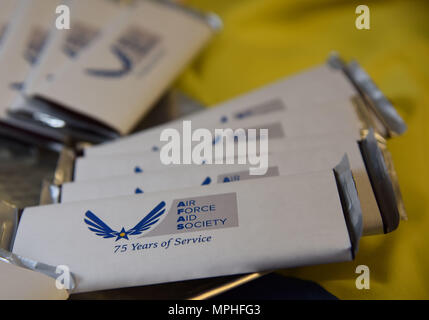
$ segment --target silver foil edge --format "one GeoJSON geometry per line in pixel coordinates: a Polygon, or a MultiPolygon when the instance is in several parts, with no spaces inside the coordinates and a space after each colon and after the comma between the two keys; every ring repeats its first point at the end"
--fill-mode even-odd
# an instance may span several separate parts
{"type": "Polygon", "coordinates": [[[351,61],[348,65],[348,70],[353,80],[370,100],[375,109],[375,112],[378,116],[385,124],[392,136],[401,135],[407,130],[407,126],[392,104],[377,86],[372,79],[359,64],[357,61],[351,61]]]}
{"type": "Polygon", "coordinates": [[[407,130],[407,126],[394,107],[378,87],[377,87],[372,79],[358,63],[357,61],[353,61],[347,64],[342,60],[338,54],[334,53],[328,59],[328,63],[332,68],[342,70],[347,77],[358,91],[361,97],[367,106],[378,120],[382,122],[388,134],[386,137],[390,137],[403,134],[407,130]]]}
{"type": "Polygon", "coordinates": [[[85,141],[95,143],[100,143],[115,139],[120,136],[116,131],[106,125],[99,123],[95,123],[91,117],[87,117],[76,113],[71,113],[62,110],[63,106],[53,101],[46,100],[42,97],[37,96],[30,98],[28,97],[21,100],[14,108],[14,110],[9,110],[7,120],[11,124],[43,135],[51,139],[65,143],[80,141],[85,141]]]}
{"type": "MultiPolygon", "coordinates": [[[[58,271],[65,271],[61,268],[57,268],[60,266],[54,266],[46,264],[30,259],[15,254],[9,251],[0,248],[0,261],[18,266],[23,268],[41,273],[53,279],[57,280],[62,273],[58,271]]],[[[68,283],[64,283],[65,289],[69,290],[73,290],[76,286],[75,282],[75,278],[73,274],[69,272],[68,283]]]]}
{"type": "Polygon", "coordinates": [[[64,147],[61,152],[58,160],[54,178],[53,184],[57,185],[61,185],[67,182],[71,182],[73,180],[76,155],[75,151],[72,148],[64,147]]]}
{"type": "Polygon", "coordinates": [[[363,222],[361,206],[352,172],[350,166],[349,160],[347,155],[344,155],[340,163],[334,168],[334,172],[345,219],[351,242],[352,257],[354,258],[359,248],[359,242],[363,232],[363,222]]]}
{"type": "Polygon", "coordinates": [[[19,209],[1,200],[0,205],[0,249],[6,250],[10,250],[13,245],[14,240],[18,224],[19,219],[20,211],[19,209]]]}
{"type": "Polygon", "coordinates": [[[380,149],[386,166],[387,172],[390,178],[395,196],[396,200],[397,206],[401,220],[408,221],[408,217],[403,200],[402,193],[400,189],[399,183],[398,176],[395,169],[392,156],[387,148],[386,144],[377,140],[380,149]]]}
{"type": "Polygon", "coordinates": [[[405,212],[399,190],[399,185],[396,179],[396,171],[393,177],[390,172],[393,168],[393,163],[391,163],[391,159],[385,158],[382,150],[384,143],[377,140],[373,130],[371,128],[365,138],[359,142],[361,152],[372,187],[380,212],[383,224],[384,233],[389,233],[395,230],[399,225],[401,215],[400,210],[402,209],[405,216],[405,212]],[[394,191],[396,187],[398,191],[394,191]],[[388,167],[391,167],[390,171],[388,167]]]}
{"type": "Polygon", "coordinates": [[[360,122],[360,133],[362,140],[370,129],[374,129],[378,136],[385,137],[389,136],[388,130],[382,122],[377,118],[373,116],[371,111],[367,108],[366,104],[362,98],[358,93],[350,99],[352,103],[355,111],[360,122]]]}
{"type": "Polygon", "coordinates": [[[49,181],[45,180],[42,184],[42,189],[40,195],[40,199],[39,204],[41,205],[58,204],[61,202],[61,187],[62,186],[53,184],[49,181]]]}

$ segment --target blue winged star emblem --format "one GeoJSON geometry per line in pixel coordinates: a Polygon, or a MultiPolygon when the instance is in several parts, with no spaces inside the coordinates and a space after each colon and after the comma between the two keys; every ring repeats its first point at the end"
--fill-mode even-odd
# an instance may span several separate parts
{"type": "Polygon", "coordinates": [[[88,225],[88,229],[93,232],[98,236],[102,237],[106,239],[111,238],[116,238],[115,242],[121,239],[129,240],[128,236],[141,235],[144,231],[149,230],[152,226],[158,222],[160,217],[165,213],[165,203],[166,202],[162,201],[148,214],[138,223],[131,229],[127,230],[123,227],[120,231],[116,231],[112,229],[98,217],[92,212],[88,210],[85,215],[84,222],[88,225]]]}
{"type": "Polygon", "coordinates": [[[133,63],[132,61],[121,48],[115,46],[110,49],[115,57],[117,57],[121,64],[121,67],[117,69],[87,69],[86,72],[91,75],[99,77],[118,78],[126,75],[133,70],[133,63]]]}

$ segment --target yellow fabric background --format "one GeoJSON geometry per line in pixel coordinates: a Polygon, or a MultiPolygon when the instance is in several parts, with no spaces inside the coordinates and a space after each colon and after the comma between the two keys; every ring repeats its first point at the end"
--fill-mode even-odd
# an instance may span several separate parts
{"type": "Polygon", "coordinates": [[[285,270],[280,273],[316,281],[341,299],[414,299],[429,298],[429,222],[428,197],[429,193],[428,156],[428,129],[429,123],[427,107],[429,103],[429,1],[392,1],[297,0],[190,0],[192,6],[218,13],[224,21],[224,28],[208,48],[180,78],[178,85],[192,96],[209,105],[223,101],[280,78],[324,62],[331,50],[336,50],[346,59],[356,58],[370,74],[382,90],[393,102],[409,126],[407,134],[388,142],[399,177],[409,221],[402,223],[397,231],[389,235],[368,237],[362,240],[359,254],[354,262],[285,270]],[[371,16],[371,30],[356,30],[355,25],[355,7],[360,4],[369,5],[371,16]],[[371,273],[371,290],[357,290],[355,286],[355,267],[361,264],[369,266],[371,273]]]}

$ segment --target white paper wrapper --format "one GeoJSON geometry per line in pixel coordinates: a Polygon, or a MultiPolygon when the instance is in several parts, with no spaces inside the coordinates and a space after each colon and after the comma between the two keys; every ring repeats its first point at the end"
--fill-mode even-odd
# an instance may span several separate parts
{"type": "Polygon", "coordinates": [[[347,64],[341,59],[337,53],[332,53],[328,60],[328,64],[334,68],[341,70],[353,85],[359,93],[362,101],[364,103],[367,114],[360,114],[372,123],[372,128],[384,137],[389,138],[403,134],[407,130],[407,126],[405,122],[401,117],[387,97],[383,93],[364,69],[360,65],[357,61],[354,60],[347,64]]]}
{"type": "Polygon", "coordinates": [[[162,2],[137,0],[114,28],[100,36],[99,40],[81,56],[79,60],[59,72],[52,83],[33,93],[40,98],[58,104],[75,113],[76,116],[84,116],[123,134],[129,132],[137,122],[150,108],[169,86],[179,73],[208,42],[214,31],[206,20],[174,5],[169,5],[162,2]],[[75,92],[78,85],[80,92],[75,92]]]}
{"type": "Polygon", "coordinates": [[[120,9],[125,7],[120,4],[120,0],[95,0],[89,1],[69,0],[68,4],[72,13],[72,17],[69,30],[61,30],[53,29],[46,47],[38,63],[32,71],[25,84],[24,93],[27,97],[31,97],[37,94],[38,88],[48,85],[55,79],[55,74],[60,70],[67,67],[67,64],[78,58],[81,52],[90,47],[101,35],[105,30],[109,30],[110,25],[125,11],[120,9]]]}
{"type": "MultiPolygon", "coordinates": [[[[208,110],[190,115],[180,119],[107,143],[85,149],[85,157],[118,153],[134,153],[151,149],[158,143],[162,129],[173,128],[182,131],[182,120],[191,120],[194,128],[215,128],[245,126],[247,121],[270,115],[275,119],[294,117],[302,113],[302,117],[312,112],[318,113],[322,112],[331,117],[333,122],[341,123],[348,120],[341,117],[346,113],[348,119],[354,119],[356,127],[361,126],[352,101],[352,97],[356,96],[357,92],[341,71],[332,68],[326,65],[322,65],[299,74],[280,81],[216,106],[208,110]],[[339,106],[343,111],[337,114],[339,106]]],[[[311,127],[317,125],[308,118],[308,123],[311,127]]]]}
{"type": "MultiPolygon", "coordinates": [[[[268,150],[274,153],[278,147],[283,151],[282,143],[288,144],[289,141],[298,138],[316,138],[321,135],[330,136],[332,140],[337,135],[356,141],[360,138],[359,127],[352,113],[348,113],[342,106],[338,106],[334,116],[323,111],[299,112],[295,113],[289,112],[287,116],[282,117],[269,114],[233,124],[242,127],[233,127],[231,123],[221,125],[225,128],[257,129],[259,135],[261,129],[268,129],[268,150]]],[[[159,142],[152,141],[152,151],[141,153],[112,155],[108,157],[81,157],[76,160],[74,175],[74,181],[80,181],[132,173],[138,164],[141,171],[156,171],[165,169],[167,166],[161,162],[160,157],[165,147],[170,142],[159,142]]],[[[180,147],[181,163],[186,164],[184,157],[185,153],[191,155],[192,149],[202,142],[196,141],[191,141],[191,133],[187,136],[183,135],[180,147]],[[184,141],[189,141],[190,148],[186,148],[184,141]]],[[[212,129],[213,159],[219,158],[216,148],[221,145],[220,136],[216,136],[215,131],[212,129]]],[[[234,144],[234,133],[232,132],[223,141],[234,144]]],[[[264,136],[257,136],[256,146],[258,151],[261,142],[266,141],[264,136]]],[[[248,151],[236,148],[235,154],[244,155],[248,151]]],[[[329,138],[324,138],[327,144],[329,138]]]]}
{"type": "Polygon", "coordinates": [[[314,264],[344,261],[352,258],[352,246],[333,171],[328,170],[318,173],[244,181],[231,184],[223,184],[150,194],[144,197],[133,196],[30,208],[24,211],[18,230],[14,246],[14,252],[52,264],[60,262],[70,267],[77,280],[76,292],[81,292],[125,287],[224,275],[245,273],[314,264]]]}
{"type": "Polygon", "coordinates": [[[4,119],[8,108],[10,107],[14,100],[20,93],[26,79],[38,58],[47,40],[50,29],[54,26],[55,10],[60,1],[58,0],[35,1],[31,0],[20,0],[17,10],[8,26],[7,35],[0,51],[0,118],[4,119]]]}
{"type": "Polygon", "coordinates": [[[333,168],[345,152],[349,157],[351,169],[354,175],[362,209],[365,235],[383,233],[383,223],[359,147],[357,142],[349,139],[342,138],[319,138],[308,140],[300,146],[284,143],[277,152],[268,154],[268,166],[267,173],[263,175],[250,175],[249,168],[257,165],[242,165],[238,164],[230,165],[192,165],[175,167],[161,171],[145,172],[145,160],[137,159],[128,163],[124,160],[121,164],[115,165],[110,162],[105,166],[107,174],[112,174],[117,167],[117,172],[128,169],[128,173],[135,172],[130,175],[62,184],[60,198],[62,203],[135,194],[144,194],[158,191],[229,182],[235,182],[250,179],[256,179],[296,174],[333,168]],[[135,168],[141,168],[143,172],[136,173],[135,168]]]}

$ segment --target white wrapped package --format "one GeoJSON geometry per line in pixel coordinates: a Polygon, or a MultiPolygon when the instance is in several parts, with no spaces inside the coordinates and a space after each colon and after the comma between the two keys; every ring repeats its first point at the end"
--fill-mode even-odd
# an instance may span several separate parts
{"type": "Polygon", "coordinates": [[[291,114],[296,115],[300,113],[308,114],[313,111],[317,113],[324,112],[340,125],[344,121],[341,117],[344,113],[348,113],[347,118],[356,121],[355,126],[359,126],[359,120],[352,99],[358,94],[352,85],[342,72],[332,68],[327,65],[323,65],[280,81],[211,108],[159,126],[114,141],[91,147],[85,149],[85,156],[110,155],[117,153],[135,153],[150,150],[159,139],[161,132],[169,127],[182,132],[182,120],[191,120],[194,128],[204,128],[211,129],[228,126],[234,127],[247,125],[241,123],[269,115],[276,119],[289,117],[291,114]],[[338,105],[343,109],[343,113],[337,113],[338,105]]]}
{"type": "Polygon", "coordinates": [[[50,29],[54,26],[55,12],[56,7],[60,2],[60,0],[35,1],[31,0],[20,0],[17,11],[8,27],[7,36],[2,46],[0,53],[0,118],[4,119],[8,109],[19,94],[27,77],[37,60],[45,44],[49,34],[50,29]]]}
{"type": "Polygon", "coordinates": [[[208,19],[184,8],[164,1],[149,1],[139,0],[131,4],[127,14],[122,17],[110,31],[103,34],[96,43],[85,51],[76,62],[58,72],[53,82],[34,93],[38,98],[64,107],[78,117],[84,117],[122,134],[128,133],[164,92],[180,72],[207,43],[214,34],[214,30],[208,19]],[[74,89],[79,85],[79,93],[74,89]]]}
{"type": "MultiPolygon", "coordinates": [[[[217,136],[215,130],[211,132],[213,139],[208,142],[213,144],[212,149],[213,159],[220,159],[216,148],[227,144],[234,145],[235,135],[235,130],[239,128],[250,129],[256,129],[257,134],[254,140],[245,130],[244,132],[258,149],[264,141],[270,152],[275,152],[279,146],[283,151],[282,144],[297,138],[311,138],[316,139],[320,135],[324,136],[325,143],[329,143],[327,139],[335,139],[335,136],[340,136],[349,141],[356,141],[360,139],[360,130],[354,117],[339,106],[334,116],[321,111],[307,113],[302,111],[295,114],[289,113],[289,117],[277,117],[270,115],[261,116],[256,119],[251,119],[239,123],[244,127],[232,127],[233,131],[227,132],[225,136],[217,136]],[[260,129],[268,129],[268,138],[261,134],[260,129]],[[338,121],[337,117],[343,120],[338,121]]],[[[135,170],[140,171],[155,171],[162,170],[175,165],[167,165],[161,162],[160,158],[172,141],[160,142],[160,137],[155,141],[151,142],[153,147],[151,151],[131,154],[118,154],[107,157],[81,157],[76,160],[74,172],[74,181],[81,181],[131,173],[135,170]]],[[[180,146],[181,163],[188,164],[183,160],[186,154],[191,154],[192,150],[203,142],[192,140],[192,130],[197,129],[193,127],[182,135],[180,146]],[[185,142],[189,142],[189,148],[185,147],[185,142]]],[[[251,150],[235,147],[235,155],[246,156],[247,153],[252,154],[251,150]]],[[[222,124],[226,128],[230,128],[230,124],[222,124]]],[[[202,159],[201,163],[206,162],[210,159],[202,159]]],[[[223,160],[223,155],[219,156],[223,160]]]]}
{"type": "Polygon", "coordinates": [[[85,1],[73,0],[68,3],[72,14],[72,18],[70,22],[70,29],[62,30],[54,29],[51,34],[47,46],[37,64],[25,82],[24,93],[27,97],[33,96],[37,93],[37,89],[52,81],[55,77],[55,73],[65,67],[70,62],[77,58],[83,50],[89,47],[100,36],[104,29],[108,28],[125,10],[121,10],[124,6],[121,5],[119,0],[99,0],[85,1]]]}
{"type": "MultiPolygon", "coordinates": [[[[365,174],[365,165],[360,154],[358,143],[350,143],[339,146],[335,145],[325,148],[321,147],[292,149],[267,155],[266,173],[262,175],[252,175],[250,168],[256,165],[246,164],[225,164],[178,166],[163,171],[135,172],[134,168],[140,165],[135,166],[129,171],[135,174],[124,175],[66,183],[62,185],[61,203],[133,194],[137,190],[141,191],[137,193],[143,193],[172,189],[178,189],[186,187],[228,182],[233,182],[250,179],[266,178],[272,176],[287,175],[332,168],[338,162],[338,158],[346,152],[351,162],[351,167],[355,177],[360,172],[365,174]]],[[[364,186],[370,190],[369,179],[364,186]]]]}
{"type": "Polygon", "coordinates": [[[144,197],[133,196],[30,208],[24,210],[18,229],[13,249],[15,253],[52,264],[60,262],[69,267],[78,283],[74,292],[83,292],[218,276],[350,260],[356,247],[361,229],[361,211],[350,172],[345,172],[349,178],[345,190],[338,187],[334,173],[331,169],[318,173],[244,181],[231,184],[225,184],[148,194],[144,197]],[[341,199],[350,204],[344,207],[353,211],[352,218],[343,212],[341,199]]]}
{"type": "Polygon", "coordinates": [[[68,298],[68,292],[63,289],[60,290],[56,288],[55,281],[56,280],[37,272],[19,267],[15,265],[3,262],[0,260],[0,300],[44,300],[49,299],[60,300],[64,300],[68,298]]]}
{"type": "MultiPolygon", "coordinates": [[[[365,235],[383,233],[383,223],[380,213],[357,141],[338,136],[339,137],[320,137],[304,139],[298,139],[303,143],[299,144],[283,142],[279,144],[275,153],[269,153],[267,157],[268,163],[265,164],[267,171],[264,175],[251,175],[249,168],[258,166],[262,164],[237,164],[177,166],[165,170],[159,171],[146,170],[148,163],[137,157],[130,161],[120,160],[116,161],[99,162],[98,168],[105,168],[106,176],[117,173],[118,176],[62,184],[60,197],[62,203],[143,193],[228,182],[235,182],[243,180],[265,178],[273,176],[282,176],[322,170],[334,167],[341,155],[347,153],[361,203],[365,235]]],[[[53,202],[60,201],[54,198],[53,202]]]]}
{"type": "MultiPolygon", "coordinates": [[[[407,219],[391,157],[384,145],[377,142],[371,130],[362,141],[358,142],[343,135],[269,140],[269,153],[258,153],[255,157],[239,156],[232,158],[224,158],[222,164],[163,165],[158,156],[144,155],[120,155],[108,158],[98,157],[83,158],[81,169],[88,173],[91,179],[81,179],[70,184],[65,183],[73,180],[73,154],[65,152],[58,166],[56,176],[67,178],[54,181],[57,185],[63,184],[64,197],[77,201],[82,197],[105,197],[123,194],[150,192],[154,190],[161,190],[168,185],[170,189],[217,182],[222,176],[228,180],[252,179],[274,175],[286,175],[317,170],[332,166],[336,155],[347,152],[351,160],[351,167],[355,177],[364,215],[364,235],[393,232],[398,226],[401,218],[407,219]]],[[[41,199],[42,203],[57,203],[61,193],[58,187],[46,185],[41,199]]]]}
{"type": "MultiPolygon", "coordinates": [[[[61,203],[71,202],[127,195],[137,193],[141,194],[151,192],[214,184],[218,183],[235,182],[251,179],[267,178],[273,176],[288,175],[321,170],[333,167],[341,155],[347,153],[351,162],[352,172],[355,168],[354,176],[361,171],[365,174],[365,166],[359,152],[357,142],[344,148],[304,149],[290,150],[268,155],[267,169],[265,175],[251,175],[249,170],[252,165],[248,164],[198,165],[173,167],[167,170],[160,171],[140,172],[128,175],[124,175],[66,183],[61,186],[61,203]]],[[[365,184],[366,189],[370,189],[369,179],[365,184]]]]}

